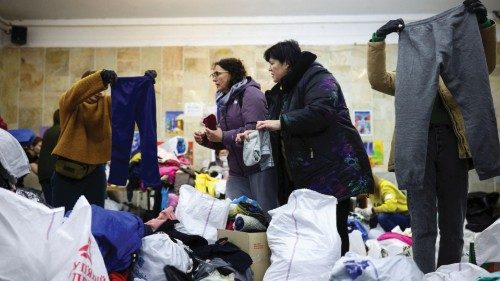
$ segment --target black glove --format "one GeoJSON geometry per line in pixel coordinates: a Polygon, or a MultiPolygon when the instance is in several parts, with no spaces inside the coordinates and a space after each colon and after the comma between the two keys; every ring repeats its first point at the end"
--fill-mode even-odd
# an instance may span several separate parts
{"type": "Polygon", "coordinates": [[[109,70],[103,69],[100,74],[103,82],[105,85],[112,84],[116,81],[117,77],[117,75],[113,70],[109,70]]]}
{"type": "Polygon", "coordinates": [[[405,26],[405,25],[404,21],[400,18],[401,19],[391,20],[386,23],[386,24],[381,27],[376,31],[376,35],[379,37],[384,38],[389,34],[395,32],[399,32],[403,30],[405,26]]]}
{"type": "Polygon", "coordinates": [[[479,24],[484,24],[487,20],[487,10],[485,6],[478,0],[464,0],[463,4],[468,12],[473,13],[475,13],[479,24]]]}
{"type": "Polygon", "coordinates": [[[145,71],[145,76],[148,76],[152,78],[153,82],[154,85],[155,83],[155,79],[157,76],[157,74],[155,70],[149,70],[145,71]]]}

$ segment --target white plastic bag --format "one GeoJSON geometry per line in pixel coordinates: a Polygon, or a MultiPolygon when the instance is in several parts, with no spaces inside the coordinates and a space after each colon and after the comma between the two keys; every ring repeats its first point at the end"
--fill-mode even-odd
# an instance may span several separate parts
{"type": "Polygon", "coordinates": [[[46,249],[46,244],[57,228],[56,226],[62,224],[64,213],[64,208],[51,209],[39,203],[30,200],[6,189],[0,188],[0,254],[0,272],[0,280],[49,280],[47,275],[46,268],[49,262],[46,249]]]}
{"type": "Polygon", "coordinates": [[[49,264],[49,272],[50,280],[84,280],[82,279],[103,281],[109,279],[108,273],[105,266],[102,255],[96,242],[91,232],[91,226],[92,212],[91,207],[85,197],[81,196],[76,203],[71,213],[67,219],[57,230],[49,240],[48,248],[49,256],[47,260],[49,264]]]}
{"type": "Polygon", "coordinates": [[[264,276],[264,280],[268,281],[275,280],[294,280],[301,281],[312,280],[317,281],[324,277],[328,278],[328,273],[336,261],[340,258],[341,246],[340,237],[337,230],[336,214],[337,200],[334,196],[327,196],[308,189],[300,189],[294,191],[289,197],[287,204],[268,212],[272,218],[267,233],[268,244],[271,250],[271,264],[264,276]]]}
{"type": "Polygon", "coordinates": [[[378,240],[374,239],[367,239],[369,240],[365,241],[366,246],[368,249],[367,255],[374,259],[379,258],[381,258],[387,256],[387,251],[384,249],[383,249],[378,240]]]}
{"type": "Polygon", "coordinates": [[[500,219],[497,219],[493,224],[477,235],[475,243],[475,249],[477,265],[478,263],[480,265],[487,262],[500,262],[500,219]]]}
{"type": "Polygon", "coordinates": [[[416,265],[412,258],[400,255],[376,259],[369,257],[363,257],[349,251],[346,255],[336,262],[331,272],[330,279],[332,281],[349,281],[353,280],[360,281],[422,281],[423,274],[416,265]]]}
{"type": "Polygon", "coordinates": [[[167,265],[173,266],[186,274],[190,269],[191,271],[192,262],[187,253],[182,246],[172,241],[167,234],[161,233],[147,236],[142,239],[142,245],[138,256],[138,260],[135,265],[133,271],[134,277],[147,281],[165,281],[165,275],[163,268],[167,265]]]}
{"type": "Polygon", "coordinates": [[[453,264],[445,265],[439,267],[435,272],[425,274],[423,281],[468,281],[475,280],[479,277],[489,274],[489,272],[482,268],[476,265],[468,263],[457,263],[453,264]]]}
{"type": "Polygon", "coordinates": [[[405,243],[400,240],[396,239],[385,239],[387,240],[378,241],[380,245],[381,248],[385,250],[388,256],[394,256],[402,254],[405,255],[406,251],[409,246],[405,243]]]}
{"type": "Polygon", "coordinates": [[[349,251],[354,252],[362,256],[366,256],[367,252],[365,246],[362,236],[362,233],[358,230],[356,229],[349,233],[349,251]]]}
{"type": "Polygon", "coordinates": [[[64,221],[64,208],[51,209],[39,203],[35,202],[9,191],[0,188],[0,252],[5,254],[0,255],[0,280],[48,280],[76,280],[82,275],[91,280],[105,281],[109,279],[100,251],[91,233],[91,207],[83,196],[79,199],[71,215],[64,221]]]}
{"type": "Polygon", "coordinates": [[[213,244],[217,239],[217,229],[220,228],[225,229],[228,218],[230,199],[220,200],[199,191],[193,187],[188,185],[181,185],[179,193],[179,202],[176,209],[175,214],[180,223],[176,225],[176,230],[180,228],[185,230],[187,234],[199,235],[207,239],[209,244],[213,244]]]}

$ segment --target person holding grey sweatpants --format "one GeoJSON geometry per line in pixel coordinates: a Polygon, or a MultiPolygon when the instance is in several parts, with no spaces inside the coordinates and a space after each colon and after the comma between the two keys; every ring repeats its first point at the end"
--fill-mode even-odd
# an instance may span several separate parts
{"type": "Polygon", "coordinates": [[[400,189],[407,189],[413,239],[413,254],[415,262],[424,273],[435,271],[435,244],[438,226],[441,234],[437,266],[460,262],[463,244],[463,225],[465,217],[468,182],[468,170],[475,167],[481,180],[500,174],[500,153],[496,122],[487,73],[494,70],[496,62],[496,38],[495,23],[487,18],[486,8],[477,0],[466,0],[463,5],[451,9],[429,19],[405,25],[402,19],[390,21],[375,32],[368,45],[368,76],[373,89],[396,96],[396,125],[389,163],[389,171],[395,171],[400,189]],[[400,32],[397,74],[386,71],[385,64],[385,36],[393,32],[400,32]]]}

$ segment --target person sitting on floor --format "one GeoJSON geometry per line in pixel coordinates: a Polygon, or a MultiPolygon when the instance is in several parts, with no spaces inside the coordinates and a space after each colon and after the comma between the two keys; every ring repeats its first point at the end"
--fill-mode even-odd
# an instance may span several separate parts
{"type": "Polygon", "coordinates": [[[370,226],[374,227],[379,223],[383,229],[387,232],[391,231],[394,227],[399,226],[403,230],[408,227],[410,227],[410,216],[408,211],[406,195],[401,192],[393,183],[385,179],[374,176],[375,184],[375,188],[374,193],[369,195],[369,199],[372,204],[372,207],[362,209],[356,207],[355,212],[359,213],[368,220],[370,220],[370,226]]]}

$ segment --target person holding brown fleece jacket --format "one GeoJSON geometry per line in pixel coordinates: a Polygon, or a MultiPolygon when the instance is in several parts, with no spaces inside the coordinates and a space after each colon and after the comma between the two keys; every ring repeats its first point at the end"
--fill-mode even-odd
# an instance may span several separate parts
{"type": "Polygon", "coordinates": [[[117,76],[113,70],[103,70],[101,71],[87,71],[82,75],[82,79],[76,82],[66,93],[62,95],[59,101],[61,133],[58,142],[52,153],[58,158],[55,167],[55,171],[52,177],[53,190],[52,203],[54,207],[64,206],[66,211],[71,210],[80,196],[84,194],[89,203],[104,207],[105,194],[107,184],[105,170],[105,163],[111,158],[111,97],[104,95],[101,91],[107,89],[108,85],[114,82],[117,76]]]}

